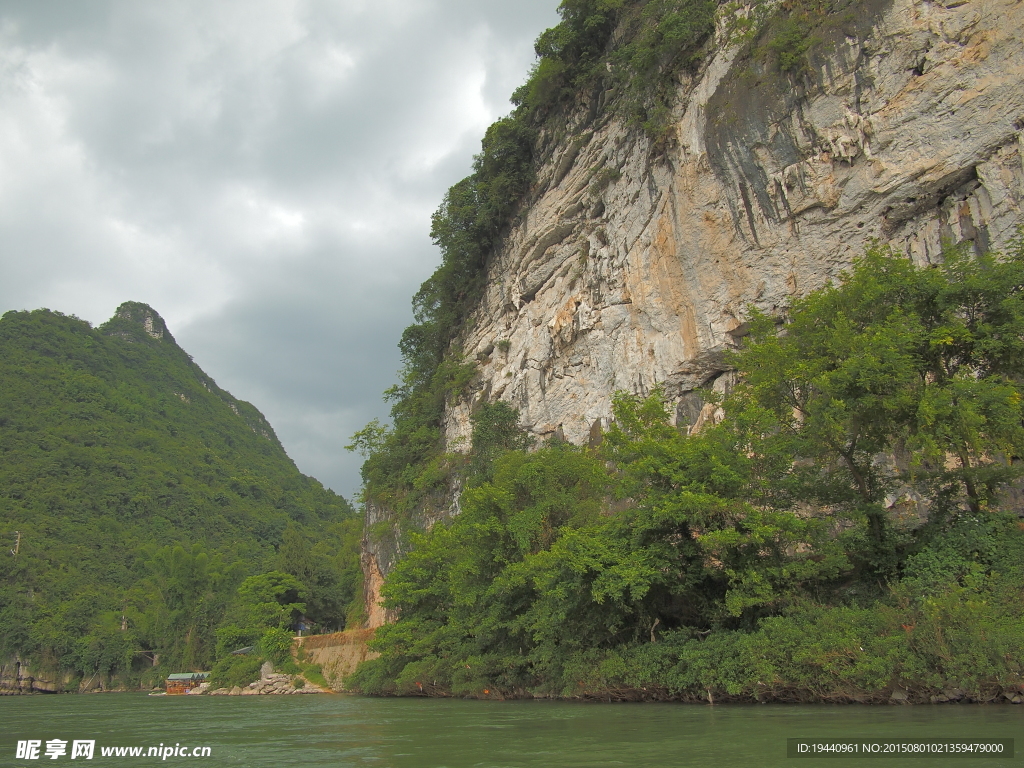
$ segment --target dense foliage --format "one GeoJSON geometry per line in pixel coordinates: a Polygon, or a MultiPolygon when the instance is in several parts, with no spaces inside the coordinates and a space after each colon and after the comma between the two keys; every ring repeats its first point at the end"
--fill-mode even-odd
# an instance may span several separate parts
{"type": "Polygon", "coordinates": [[[692,68],[699,59],[701,46],[713,33],[718,5],[714,0],[565,0],[559,8],[563,22],[539,36],[535,46],[538,60],[528,81],[513,94],[512,103],[527,107],[535,117],[546,119],[553,114],[563,117],[565,108],[579,105],[611,88],[618,93],[605,109],[643,127],[651,139],[663,142],[668,125],[667,113],[679,73],[692,68]]]}
{"type": "Polygon", "coordinates": [[[96,330],[81,320],[49,311],[9,312],[0,319],[0,541],[0,660],[17,654],[37,667],[79,678],[115,675],[128,682],[156,679],[165,672],[210,668],[217,655],[217,637],[235,634],[222,652],[256,642],[268,628],[292,627],[300,612],[325,629],[344,626],[346,611],[359,590],[358,547],[362,522],[346,501],[296,470],[258,410],[218,388],[162,329],[162,320],[147,306],[129,303],[108,323],[96,330]],[[258,588],[276,572],[289,589],[258,588]]]}
{"type": "Polygon", "coordinates": [[[599,697],[883,700],[897,687],[922,695],[954,686],[981,700],[1024,683],[1024,525],[1000,495],[1020,473],[1019,453],[1024,443],[1024,244],[1019,240],[1005,259],[949,250],[941,267],[919,268],[879,247],[870,250],[840,282],[794,302],[784,319],[755,314],[749,338],[733,359],[743,382],[720,404],[722,420],[690,436],[670,424],[664,395],[616,398],[614,422],[598,450],[553,443],[530,453],[515,445],[514,427],[498,413],[479,422],[502,438],[488,444],[488,464],[462,494],[460,516],[413,538],[414,550],[388,575],[383,594],[399,621],[379,629],[374,645],[383,655],[361,666],[351,682],[366,692],[512,696],[530,693],[599,697]]]}

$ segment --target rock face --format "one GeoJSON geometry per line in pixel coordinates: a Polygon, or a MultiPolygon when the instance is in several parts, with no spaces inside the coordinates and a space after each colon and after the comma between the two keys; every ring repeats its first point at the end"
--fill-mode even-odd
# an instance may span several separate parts
{"type": "Polygon", "coordinates": [[[125,302],[119,306],[109,325],[108,335],[115,335],[132,342],[139,336],[140,332],[152,339],[158,340],[166,339],[173,344],[174,340],[161,316],[153,309],[147,305],[139,302],[125,302]]]}
{"type": "Polygon", "coordinates": [[[14,656],[0,662],[0,695],[26,694],[37,693],[60,693],[65,691],[73,678],[72,674],[58,670],[48,670],[39,668],[18,656],[14,656]]]}
{"type": "MultiPolygon", "coordinates": [[[[486,294],[464,339],[464,350],[481,362],[476,400],[505,400],[520,410],[523,424],[540,437],[560,433],[573,443],[584,443],[610,416],[612,394],[618,390],[642,394],[660,382],[678,404],[677,419],[691,425],[708,416],[698,398],[685,396],[699,386],[726,387],[719,352],[743,333],[747,305],[771,310],[835,277],[876,237],[925,264],[937,258],[943,241],[969,241],[979,249],[1004,246],[1020,223],[1024,186],[1021,139],[1024,117],[1024,6],[1011,0],[899,1],[873,9],[865,2],[865,17],[827,45],[807,86],[776,74],[754,84],[735,50],[722,49],[696,77],[681,84],[675,115],[676,147],[652,161],[647,140],[614,119],[582,127],[581,138],[558,149],[540,173],[540,191],[489,267],[486,294]]],[[[445,431],[450,444],[469,437],[471,401],[449,409],[445,431]]]]}
{"type": "MultiPolygon", "coordinates": [[[[382,557],[385,542],[398,540],[397,532],[395,536],[385,538],[365,536],[361,545],[360,565],[363,572],[363,593],[365,602],[366,628],[375,628],[391,622],[392,618],[381,602],[381,588],[383,587],[385,574],[394,561],[382,557]]],[[[367,504],[367,529],[370,525],[370,507],[375,505],[367,504]]]]}
{"type": "MultiPolygon", "coordinates": [[[[935,262],[945,240],[981,250],[1006,246],[1020,223],[1024,191],[1024,5],[1011,0],[865,0],[861,16],[835,32],[802,77],[760,73],[733,48],[721,45],[697,73],[680,81],[674,113],[674,140],[663,155],[652,152],[648,138],[614,118],[580,114],[542,167],[530,201],[487,268],[486,292],[461,339],[463,350],[480,364],[473,396],[448,406],[443,429],[452,450],[468,444],[471,411],[478,402],[504,400],[519,410],[523,426],[541,438],[559,434],[577,445],[597,438],[610,417],[612,395],[620,390],[643,395],[660,383],[675,406],[676,423],[693,428],[715,415],[696,390],[704,386],[723,392],[733,384],[721,353],[744,334],[747,306],[773,311],[840,274],[876,238],[923,264],[935,262]]],[[[376,591],[395,554],[368,540],[363,559],[371,627],[384,621],[376,591]]]]}

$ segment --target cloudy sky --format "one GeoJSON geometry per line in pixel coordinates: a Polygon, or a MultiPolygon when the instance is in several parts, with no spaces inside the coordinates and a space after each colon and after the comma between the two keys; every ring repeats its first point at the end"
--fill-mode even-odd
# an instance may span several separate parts
{"type": "Polygon", "coordinates": [[[533,64],[533,39],[558,20],[553,0],[0,0],[0,310],[50,308],[100,324],[125,300],[145,301],[163,315],[176,339],[221,386],[258,407],[269,418],[299,469],[349,497],[358,489],[359,457],[342,450],[352,433],[387,410],[380,397],[400,366],[396,343],[411,319],[408,300],[440,260],[429,238],[429,218],[448,186],[466,175],[486,126],[509,110],[508,97],[533,64]]]}

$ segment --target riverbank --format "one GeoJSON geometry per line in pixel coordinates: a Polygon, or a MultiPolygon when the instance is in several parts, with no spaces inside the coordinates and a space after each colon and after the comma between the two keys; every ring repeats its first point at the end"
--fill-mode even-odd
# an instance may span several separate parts
{"type": "Polygon", "coordinates": [[[226,695],[230,696],[249,695],[288,695],[334,693],[331,689],[313,683],[300,674],[276,673],[269,661],[262,665],[260,678],[245,686],[222,687],[214,689],[205,683],[189,693],[189,695],[226,695]]]}
{"type": "MultiPolygon", "coordinates": [[[[383,698],[473,699],[493,701],[542,700],[557,702],[633,702],[699,704],[814,704],[918,705],[925,704],[1024,704],[1024,683],[1003,684],[998,681],[990,681],[972,689],[952,682],[939,686],[903,680],[875,690],[861,690],[853,686],[825,691],[776,682],[759,684],[757,692],[735,695],[719,688],[681,692],[657,685],[631,686],[594,684],[592,679],[570,695],[560,695],[523,689],[506,690],[496,686],[483,686],[478,690],[453,692],[428,680],[415,682],[412,686],[383,698]]],[[[245,685],[212,688],[205,684],[189,694],[215,696],[290,695],[348,692],[360,694],[364,691],[346,689],[344,682],[361,663],[379,658],[368,646],[375,632],[369,628],[295,638],[291,651],[293,660],[319,671],[323,677],[310,680],[300,674],[288,674],[276,671],[267,663],[262,666],[259,678],[245,685]]],[[[2,687],[5,677],[0,676],[0,695],[19,695],[62,692],[149,692],[149,688],[129,689],[115,680],[97,677],[81,681],[68,690],[49,680],[44,688],[33,678],[23,675],[20,687],[2,687]]]]}
{"type": "Polygon", "coordinates": [[[1024,687],[995,687],[990,691],[980,694],[967,693],[958,688],[933,689],[895,686],[890,691],[872,692],[851,692],[843,694],[814,695],[806,691],[777,689],[757,697],[709,691],[702,696],[674,693],[662,688],[614,688],[589,690],[570,696],[524,691],[504,691],[488,688],[474,694],[455,694],[428,683],[415,691],[391,696],[369,695],[375,698],[421,698],[508,701],[540,700],[558,702],[633,703],[667,703],[717,705],[790,704],[812,705],[861,704],[873,706],[943,704],[1000,704],[1017,705],[1024,704],[1024,687]]]}
{"type": "MultiPolygon", "coordinates": [[[[367,645],[374,634],[373,629],[360,629],[294,638],[291,650],[292,660],[307,671],[291,674],[275,671],[264,663],[258,679],[244,685],[213,688],[206,683],[191,691],[190,695],[258,695],[306,693],[330,693],[344,691],[344,679],[355,671],[359,663],[378,657],[367,645]]],[[[129,684],[122,677],[96,674],[83,678],[62,670],[50,668],[16,657],[0,662],[0,696],[9,696],[51,693],[87,693],[128,692],[147,693],[163,690],[144,684],[129,684]]],[[[180,670],[168,669],[166,674],[180,670]]]]}

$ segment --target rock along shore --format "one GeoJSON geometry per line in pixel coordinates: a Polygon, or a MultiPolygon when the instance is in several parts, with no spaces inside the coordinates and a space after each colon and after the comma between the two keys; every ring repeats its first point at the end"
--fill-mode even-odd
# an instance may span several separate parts
{"type": "Polygon", "coordinates": [[[202,685],[190,692],[191,694],[224,695],[283,695],[318,694],[331,692],[311,683],[301,676],[274,672],[271,663],[267,662],[262,666],[260,679],[255,681],[244,687],[236,686],[229,688],[224,687],[212,690],[208,690],[202,685]]]}

